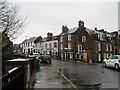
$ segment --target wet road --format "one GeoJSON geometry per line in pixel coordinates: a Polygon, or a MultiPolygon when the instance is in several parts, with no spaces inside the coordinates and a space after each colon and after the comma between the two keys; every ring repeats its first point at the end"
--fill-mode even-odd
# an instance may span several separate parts
{"type": "Polygon", "coordinates": [[[37,72],[36,75],[36,82],[34,86],[34,88],[72,88],[72,86],[66,81],[68,80],[65,80],[63,76],[52,66],[54,65],[41,65],[40,69],[41,70],[37,72]]]}
{"type": "Polygon", "coordinates": [[[52,64],[51,66],[47,65],[45,66],[41,66],[41,71],[40,70],[37,74],[37,84],[36,82],[35,87],[43,88],[46,87],[50,88],[48,87],[57,88],[53,85],[56,83],[58,83],[58,86],[56,85],[58,87],[64,88],[65,87],[70,88],[76,86],[78,88],[92,88],[96,89],[103,88],[111,88],[118,89],[120,82],[119,83],[120,72],[116,71],[117,70],[107,68],[103,68],[101,64],[87,64],[83,62],[70,62],[66,61],[52,60],[52,64]],[[43,82],[46,80],[46,82],[46,83],[50,80],[47,80],[45,79],[52,77],[51,80],[53,80],[49,83],[54,83],[50,86],[48,85],[43,82]],[[44,76],[48,74],[49,73],[51,74],[47,76],[44,76]],[[54,79],[56,78],[56,82],[54,79]],[[59,77],[59,79],[57,78],[56,77],[59,77]],[[43,72],[44,70],[44,73],[41,72],[43,72]]]}

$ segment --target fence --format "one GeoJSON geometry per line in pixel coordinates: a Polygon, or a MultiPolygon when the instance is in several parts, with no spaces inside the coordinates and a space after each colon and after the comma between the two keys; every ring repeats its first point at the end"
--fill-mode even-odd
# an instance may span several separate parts
{"type": "Polygon", "coordinates": [[[10,70],[1,78],[2,82],[2,90],[8,90],[14,88],[20,88],[18,89],[23,90],[24,89],[24,85],[23,78],[24,80],[23,75],[23,68],[21,65],[20,67],[16,67],[10,70]]]}

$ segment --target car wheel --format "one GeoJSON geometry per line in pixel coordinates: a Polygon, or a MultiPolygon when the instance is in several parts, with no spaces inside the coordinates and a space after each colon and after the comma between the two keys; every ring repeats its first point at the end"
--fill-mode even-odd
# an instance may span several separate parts
{"type": "Polygon", "coordinates": [[[118,64],[115,64],[115,69],[118,70],[119,68],[118,64]]]}
{"type": "Polygon", "coordinates": [[[107,67],[107,66],[105,62],[103,62],[103,67],[107,67]]]}
{"type": "Polygon", "coordinates": [[[49,64],[51,64],[51,60],[50,59],[49,64]]]}

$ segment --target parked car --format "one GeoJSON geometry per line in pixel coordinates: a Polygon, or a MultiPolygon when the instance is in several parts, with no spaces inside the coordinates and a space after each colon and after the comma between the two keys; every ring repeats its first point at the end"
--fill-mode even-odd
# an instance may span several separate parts
{"type": "Polygon", "coordinates": [[[24,57],[29,58],[31,58],[36,57],[31,53],[24,53],[24,57]]]}
{"type": "Polygon", "coordinates": [[[103,60],[103,66],[106,67],[114,67],[115,69],[119,69],[120,67],[120,55],[113,55],[107,58],[108,59],[103,60]]]}
{"type": "Polygon", "coordinates": [[[51,64],[51,59],[49,55],[42,55],[37,58],[40,60],[40,63],[44,63],[51,64]]]}
{"type": "Polygon", "coordinates": [[[28,53],[24,53],[24,57],[29,57],[29,54],[28,53]]]}
{"type": "Polygon", "coordinates": [[[33,53],[33,55],[37,57],[38,56],[41,54],[37,53],[33,53]]]}
{"type": "Polygon", "coordinates": [[[14,52],[13,55],[17,56],[21,56],[25,53],[21,52],[14,52]]]}

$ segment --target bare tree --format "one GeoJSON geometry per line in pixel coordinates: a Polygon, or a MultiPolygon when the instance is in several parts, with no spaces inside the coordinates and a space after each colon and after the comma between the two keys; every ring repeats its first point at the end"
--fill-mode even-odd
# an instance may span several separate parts
{"type": "MultiPolygon", "coordinates": [[[[22,29],[23,25],[24,27],[24,23],[26,19],[25,17],[24,19],[22,18],[18,15],[19,13],[20,7],[18,5],[14,5],[6,0],[0,0],[0,31],[4,34],[5,34],[10,38],[12,39],[10,40],[17,38],[20,33],[21,33],[22,29]]],[[[4,42],[6,37],[2,36],[2,37],[4,40],[4,42]]]]}

